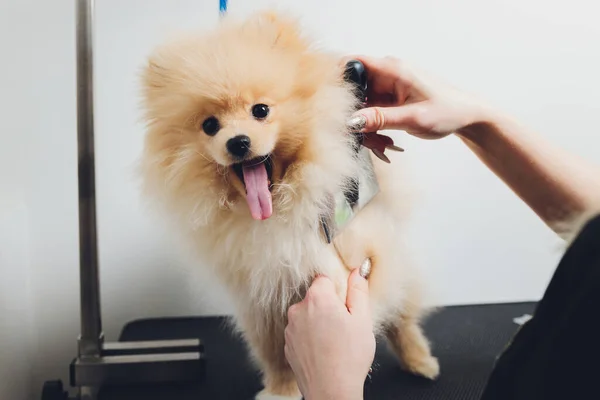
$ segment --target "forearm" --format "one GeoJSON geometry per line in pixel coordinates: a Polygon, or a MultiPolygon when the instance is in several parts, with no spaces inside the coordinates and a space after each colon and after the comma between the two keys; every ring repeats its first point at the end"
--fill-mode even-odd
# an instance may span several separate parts
{"type": "Polygon", "coordinates": [[[589,164],[577,157],[549,143],[542,137],[526,130],[515,122],[506,117],[491,113],[481,122],[463,129],[458,135],[477,156],[502,180],[552,229],[561,234],[561,226],[600,205],[600,171],[598,167],[589,164]]]}

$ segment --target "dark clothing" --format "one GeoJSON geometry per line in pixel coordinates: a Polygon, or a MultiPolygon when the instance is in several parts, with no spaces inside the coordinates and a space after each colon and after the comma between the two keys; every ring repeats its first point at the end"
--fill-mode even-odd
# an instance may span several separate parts
{"type": "Polygon", "coordinates": [[[550,283],[531,320],[524,324],[505,351],[498,359],[481,400],[577,400],[600,399],[599,385],[596,380],[600,380],[600,215],[588,223],[566,252],[554,274],[550,283]]]}

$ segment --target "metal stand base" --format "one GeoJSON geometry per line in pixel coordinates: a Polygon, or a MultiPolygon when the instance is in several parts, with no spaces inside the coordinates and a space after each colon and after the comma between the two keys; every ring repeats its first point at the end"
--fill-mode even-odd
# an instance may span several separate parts
{"type": "Polygon", "coordinates": [[[42,400],[96,400],[100,389],[109,386],[136,385],[146,385],[172,383],[190,383],[197,382],[203,379],[205,371],[204,347],[201,341],[197,339],[184,339],[180,340],[144,341],[103,343],[101,356],[77,357],[70,365],[70,385],[78,389],[76,396],[70,398],[61,381],[49,381],[44,384],[42,400]]]}
{"type": "Polygon", "coordinates": [[[171,383],[182,383],[198,381],[203,376],[205,365],[203,344],[197,339],[180,340],[104,343],[100,357],[79,357],[70,364],[70,372],[71,386],[78,387],[96,387],[118,385],[152,384],[171,383]]]}

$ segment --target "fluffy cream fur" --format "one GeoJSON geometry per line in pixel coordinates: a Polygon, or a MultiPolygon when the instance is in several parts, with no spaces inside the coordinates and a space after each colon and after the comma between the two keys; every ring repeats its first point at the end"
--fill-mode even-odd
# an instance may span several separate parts
{"type": "Polygon", "coordinates": [[[386,334],[406,370],[431,378],[437,377],[439,367],[419,326],[423,311],[420,283],[402,246],[402,229],[408,209],[409,188],[400,175],[402,159],[393,159],[391,166],[374,159],[377,175],[382,191],[357,216],[336,241],[342,257],[329,245],[325,245],[319,230],[319,215],[327,208],[327,195],[343,189],[346,178],[361,173],[364,169],[352,154],[345,124],[355,105],[351,90],[343,80],[343,67],[338,57],[315,48],[293,19],[271,13],[260,13],[242,21],[226,20],[212,31],[179,38],[161,46],[152,54],[143,75],[143,98],[148,126],[142,162],[145,197],[157,202],[158,209],[166,211],[195,249],[202,264],[212,266],[215,274],[228,288],[236,306],[236,322],[262,372],[265,388],[257,398],[299,398],[298,389],[283,352],[287,307],[300,299],[316,274],[325,274],[334,280],[341,298],[345,298],[349,270],[358,267],[366,257],[372,257],[373,265],[369,283],[376,331],[386,334]],[[245,201],[244,185],[233,171],[225,146],[226,140],[242,132],[250,136],[255,156],[271,153],[273,162],[273,216],[262,221],[252,219],[245,201]],[[255,103],[269,104],[271,111],[266,121],[256,121],[249,113],[255,103]],[[221,130],[213,137],[202,131],[202,122],[213,115],[221,121],[221,130]]]}

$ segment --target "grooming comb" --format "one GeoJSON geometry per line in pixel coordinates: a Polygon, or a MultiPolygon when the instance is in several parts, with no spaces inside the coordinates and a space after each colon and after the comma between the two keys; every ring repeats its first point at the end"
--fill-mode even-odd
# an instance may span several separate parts
{"type": "MultiPolygon", "coordinates": [[[[327,243],[332,243],[335,236],[347,226],[358,212],[372,200],[379,191],[379,187],[371,159],[369,155],[369,150],[373,151],[375,155],[381,158],[371,147],[365,146],[366,139],[370,137],[349,125],[348,132],[355,139],[354,145],[356,161],[363,165],[359,175],[351,178],[345,186],[345,190],[338,193],[333,194],[330,200],[330,213],[321,217],[321,226],[327,243]]],[[[360,61],[352,60],[346,64],[344,79],[354,85],[360,108],[364,107],[366,101],[367,83],[367,75],[364,66],[360,61]]]]}

